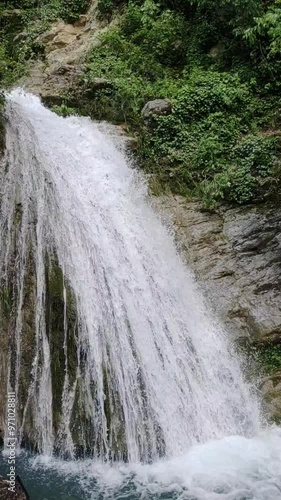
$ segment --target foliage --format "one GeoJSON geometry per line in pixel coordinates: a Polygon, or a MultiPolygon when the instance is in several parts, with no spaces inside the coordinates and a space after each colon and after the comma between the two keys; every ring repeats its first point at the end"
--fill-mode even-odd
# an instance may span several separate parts
{"type": "Polygon", "coordinates": [[[118,6],[122,4],[122,0],[98,0],[97,9],[98,7],[98,13],[100,18],[110,20],[112,16],[114,11],[118,6]]]}
{"type": "Polygon", "coordinates": [[[56,105],[52,106],[51,110],[60,116],[65,117],[66,117],[77,114],[77,113],[76,109],[73,108],[66,105],[67,104],[62,104],[60,105],[56,105]]]}
{"type": "Polygon", "coordinates": [[[254,18],[254,25],[251,27],[245,30],[244,35],[245,39],[250,41],[251,45],[255,45],[260,37],[266,37],[268,40],[268,46],[267,48],[268,52],[271,56],[280,55],[281,53],[281,1],[275,3],[275,5],[270,7],[262,16],[254,18]]]}
{"type": "Polygon", "coordinates": [[[87,8],[90,0],[23,0],[19,1],[13,0],[0,5],[0,84],[6,87],[11,85],[27,72],[27,61],[43,56],[44,48],[39,41],[39,35],[46,31],[54,20],[61,19],[67,22],[74,22],[87,8]]]}
{"type": "Polygon", "coordinates": [[[269,343],[268,345],[260,347],[257,352],[257,358],[260,366],[261,366],[265,373],[269,374],[273,374],[277,371],[281,371],[281,345],[277,344],[269,343]]]}
{"type": "MultiPolygon", "coordinates": [[[[101,39],[101,46],[93,51],[88,60],[87,85],[98,76],[105,78],[112,83],[110,87],[102,91],[94,92],[91,111],[96,118],[128,123],[140,136],[142,162],[147,171],[155,174],[162,185],[169,184],[173,190],[182,194],[199,196],[207,207],[213,209],[220,200],[242,204],[266,199],[276,188],[276,177],[274,173],[276,166],[277,140],[273,137],[257,135],[259,121],[266,120],[263,113],[267,107],[265,103],[261,105],[255,91],[257,82],[244,83],[238,73],[222,72],[197,68],[191,72],[187,67],[179,71],[174,60],[173,70],[167,60],[161,60],[155,39],[153,49],[149,51],[146,44],[149,39],[151,26],[163,21],[163,17],[156,8],[152,10],[152,19],[146,20],[147,5],[142,11],[130,5],[119,26],[109,30],[101,39]],[[154,119],[154,126],[149,129],[143,128],[140,119],[140,111],[145,102],[154,97],[169,97],[173,102],[173,114],[154,119]]],[[[160,39],[165,31],[163,27],[160,39]]],[[[153,28],[153,37],[157,33],[153,28]]]]}
{"type": "MultiPolygon", "coordinates": [[[[139,161],[148,172],[154,174],[152,181],[155,186],[168,186],[178,193],[201,197],[205,206],[212,209],[222,200],[233,203],[261,202],[277,196],[281,181],[281,167],[278,161],[280,128],[281,34],[281,0],[157,0],[98,0],[99,15],[106,24],[115,14],[116,20],[100,37],[100,43],[89,52],[79,102],[79,112],[87,113],[95,118],[120,123],[125,122],[129,130],[138,137],[139,161]],[[141,120],[141,109],[147,101],[157,98],[169,98],[173,106],[172,114],[157,118],[147,127],[141,120]],[[100,86],[95,82],[101,77],[107,84],[100,86]]],[[[52,21],[59,18],[71,23],[87,8],[88,0],[13,0],[0,7],[1,30],[0,35],[0,82],[4,87],[13,84],[25,71],[29,60],[45,56],[39,35],[48,29],[52,21]],[[20,8],[20,15],[4,17],[6,7],[20,8]]],[[[76,111],[63,104],[53,110],[65,117],[76,111]]],[[[76,99],[74,89],[71,103],[76,99]]]]}
{"type": "MultiPolygon", "coordinates": [[[[141,153],[144,167],[158,177],[158,183],[169,184],[173,190],[187,195],[192,194],[201,197],[206,207],[214,208],[219,200],[224,200],[241,204],[263,200],[272,195],[280,185],[280,178],[276,156],[279,148],[277,138],[258,133],[260,127],[277,126],[275,115],[281,100],[269,94],[277,86],[270,79],[270,61],[265,65],[261,40],[267,36],[266,49],[270,57],[277,52],[280,28],[278,0],[267,8],[259,0],[219,0],[163,0],[157,4],[150,0],[128,2],[118,27],[110,30],[102,40],[101,47],[90,56],[88,76],[91,80],[95,76],[105,77],[113,84],[109,93],[94,94],[94,112],[99,109],[98,117],[128,122],[140,135],[141,153]],[[146,100],[168,96],[173,101],[173,114],[156,119],[152,128],[144,129],[140,123],[140,110],[146,100]],[[219,42],[220,48],[215,59],[211,58],[207,51],[219,42]],[[232,60],[232,72],[228,67],[232,60]],[[253,62],[257,67],[250,67],[253,62]]],[[[278,75],[279,67],[275,60],[274,75],[278,75]]],[[[119,5],[111,0],[111,12],[119,5]]]]}

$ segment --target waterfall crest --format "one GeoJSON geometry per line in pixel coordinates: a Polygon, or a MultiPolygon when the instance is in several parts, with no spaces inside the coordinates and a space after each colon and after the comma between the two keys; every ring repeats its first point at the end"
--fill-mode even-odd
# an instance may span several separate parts
{"type": "Polygon", "coordinates": [[[124,152],[115,145],[107,129],[85,118],[75,117],[64,119],[44,108],[37,97],[15,90],[8,96],[6,109],[7,125],[7,147],[0,181],[1,199],[0,230],[1,234],[0,273],[1,286],[10,296],[12,320],[5,320],[10,337],[7,385],[14,388],[18,402],[18,431],[20,440],[25,441],[31,436],[39,452],[50,455],[55,451],[73,457],[79,447],[85,452],[101,458],[148,462],[164,455],[170,457],[181,454],[194,444],[229,435],[250,435],[256,431],[259,421],[259,409],[256,399],[243,379],[239,363],[228,343],[224,332],[208,312],[191,274],[183,264],[175,249],[172,239],[147,200],[145,182],[135,170],[130,168],[124,152]],[[58,286],[63,320],[58,320],[50,283],[58,286]],[[28,310],[34,305],[30,321],[33,337],[26,333],[28,310]],[[61,366],[60,378],[55,368],[61,366]]]}

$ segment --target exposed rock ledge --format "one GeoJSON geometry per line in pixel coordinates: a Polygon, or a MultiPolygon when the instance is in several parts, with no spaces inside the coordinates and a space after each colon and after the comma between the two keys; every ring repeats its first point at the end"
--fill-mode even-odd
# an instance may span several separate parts
{"type": "MultiPolygon", "coordinates": [[[[100,23],[97,17],[97,13],[96,0],[92,0],[91,6],[86,15],[82,15],[79,20],[72,25],[61,21],[54,22],[48,31],[39,36],[37,41],[44,47],[44,61],[36,60],[31,64],[29,78],[23,78],[21,83],[28,91],[40,96],[44,102],[48,105],[67,103],[72,105],[71,93],[75,95],[74,103],[77,104],[80,83],[83,72],[83,65],[89,49],[99,45],[100,43],[99,36],[104,32],[116,21],[113,21],[105,26],[100,23]]],[[[96,82],[96,89],[100,88],[102,79],[98,78],[96,82]]],[[[24,33],[19,35],[24,36],[24,33]]]]}
{"type": "Polygon", "coordinates": [[[266,207],[241,207],[228,209],[224,208],[215,214],[204,212],[198,203],[188,202],[182,198],[178,197],[164,197],[157,201],[163,209],[171,213],[175,224],[177,242],[187,261],[194,271],[208,294],[212,303],[229,330],[237,337],[246,336],[258,341],[281,342],[281,296],[280,292],[281,276],[281,209],[266,207]]]}
{"type": "Polygon", "coordinates": [[[261,371],[258,376],[265,412],[272,421],[281,424],[281,298],[280,290],[281,278],[281,210],[270,206],[229,208],[223,207],[216,213],[203,212],[199,203],[189,202],[178,196],[168,196],[155,199],[156,205],[173,226],[178,247],[186,262],[193,270],[204,291],[217,314],[222,320],[228,331],[235,339],[247,340],[246,344],[254,344],[261,357],[261,371]]]}

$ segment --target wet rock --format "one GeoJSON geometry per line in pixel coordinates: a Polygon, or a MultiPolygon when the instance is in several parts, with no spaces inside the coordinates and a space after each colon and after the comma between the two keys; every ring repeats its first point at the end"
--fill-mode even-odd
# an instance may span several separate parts
{"type": "Polygon", "coordinates": [[[263,397],[265,403],[267,403],[266,411],[270,417],[272,421],[273,421],[277,424],[281,424],[281,372],[276,372],[275,374],[268,378],[268,380],[263,384],[261,389],[263,397]]]}
{"type": "Polygon", "coordinates": [[[171,211],[176,230],[176,238],[185,258],[194,271],[218,313],[226,324],[229,331],[236,337],[245,336],[254,340],[263,342],[281,339],[281,296],[280,292],[281,276],[281,210],[272,207],[228,208],[222,208],[216,213],[210,213],[203,211],[198,203],[189,203],[179,197],[167,197],[162,199],[161,205],[171,211]]]}
{"type": "Polygon", "coordinates": [[[157,100],[150,101],[146,103],[142,110],[141,114],[144,121],[149,122],[155,116],[165,115],[171,113],[172,109],[172,107],[171,102],[167,99],[155,99],[157,100]]]}
{"type": "Polygon", "coordinates": [[[16,483],[15,488],[15,492],[13,492],[9,490],[10,486],[10,482],[5,479],[1,476],[0,477],[0,500],[29,500],[29,496],[20,478],[17,476],[15,483],[16,483]]]}
{"type": "MultiPolygon", "coordinates": [[[[281,209],[272,206],[227,208],[222,206],[215,214],[203,211],[199,203],[189,202],[178,196],[169,196],[156,200],[157,204],[174,225],[176,241],[184,259],[193,270],[207,298],[233,338],[247,341],[256,346],[259,351],[268,352],[274,347],[274,353],[281,359],[281,296],[280,292],[281,278],[281,209]]],[[[281,374],[276,364],[271,367],[271,375],[261,382],[261,391],[269,406],[269,413],[274,421],[281,422],[281,374]]]]}
{"type": "Polygon", "coordinates": [[[261,391],[263,394],[267,394],[274,390],[274,385],[272,380],[270,379],[268,379],[263,385],[262,383],[261,391]]]}

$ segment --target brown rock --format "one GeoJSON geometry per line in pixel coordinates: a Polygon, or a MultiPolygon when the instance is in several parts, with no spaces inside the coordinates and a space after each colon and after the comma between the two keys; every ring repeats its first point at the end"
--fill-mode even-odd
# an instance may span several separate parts
{"type": "Polygon", "coordinates": [[[22,482],[18,476],[17,477],[16,479],[15,492],[9,491],[10,486],[10,482],[5,479],[1,476],[0,477],[0,500],[29,500],[29,496],[22,482]]]}
{"type": "Polygon", "coordinates": [[[86,15],[80,15],[79,19],[78,20],[74,22],[74,27],[83,27],[87,24],[88,20],[88,16],[86,15]]]}
{"type": "Polygon", "coordinates": [[[49,31],[43,34],[38,37],[37,42],[38,42],[45,46],[45,53],[48,54],[53,51],[59,49],[63,48],[71,44],[75,41],[77,36],[81,32],[81,27],[69,24],[65,24],[63,21],[59,21],[55,23],[49,31]]]}

